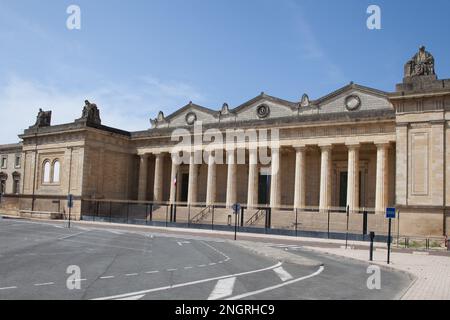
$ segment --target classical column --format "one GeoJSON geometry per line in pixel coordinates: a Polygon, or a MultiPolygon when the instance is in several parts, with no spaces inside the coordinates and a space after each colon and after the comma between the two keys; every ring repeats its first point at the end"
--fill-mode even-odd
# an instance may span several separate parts
{"type": "Polygon", "coordinates": [[[306,204],[306,188],[305,190],[306,182],[306,175],[305,171],[306,165],[306,147],[295,147],[296,152],[295,175],[295,179],[294,202],[294,209],[304,208],[306,204]]]}
{"type": "Polygon", "coordinates": [[[177,202],[176,195],[178,181],[177,180],[178,176],[179,164],[173,159],[177,156],[176,155],[172,155],[172,159],[171,176],[170,198],[170,203],[172,203],[172,204],[177,202]]]}
{"type": "Polygon", "coordinates": [[[377,144],[377,158],[376,181],[376,192],[375,209],[378,214],[378,212],[382,213],[386,211],[385,210],[388,204],[388,150],[389,144],[377,144]]]}
{"type": "Polygon", "coordinates": [[[281,178],[280,169],[281,171],[280,164],[280,149],[274,147],[271,151],[271,175],[270,198],[270,205],[272,208],[276,208],[280,206],[280,197],[281,193],[280,176],[281,178]]]}
{"type": "Polygon", "coordinates": [[[235,155],[235,150],[233,149],[227,151],[227,163],[228,167],[227,178],[226,204],[228,208],[231,208],[233,204],[237,203],[237,167],[235,155]]]}
{"type": "Polygon", "coordinates": [[[195,162],[195,154],[194,152],[190,154],[189,171],[189,177],[188,198],[188,204],[193,204],[197,202],[197,193],[198,185],[197,187],[198,170],[198,166],[195,162]]]}
{"type": "Polygon", "coordinates": [[[149,155],[145,154],[140,156],[139,176],[138,195],[138,200],[141,201],[145,201],[146,199],[147,188],[148,168],[148,156],[149,155]]]}
{"type": "Polygon", "coordinates": [[[360,188],[359,183],[359,144],[357,145],[348,145],[348,169],[347,192],[347,204],[351,210],[356,210],[359,206],[359,193],[360,188]]]}
{"type": "Polygon", "coordinates": [[[215,153],[214,151],[210,151],[208,155],[208,166],[207,183],[207,187],[206,204],[209,206],[214,205],[216,201],[216,179],[217,175],[216,172],[215,153]]]}
{"type": "Polygon", "coordinates": [[[247,202],[248,208],[255,208],[258,203],[258,165],[257,161],[258,161],[257,149],[249,149],[249,164],[248,187],[248,200],[247,202]]]}
{"type": "Polygon", "coordinates": [[[154,182],[153,197],[153,201],[159,202],[163,201],[163,165],[164,155],[161,153],[159,153],[155,155],[155,165],[154,182]]]}
{"type": "Polygon", "coordinates": [[[320,191],[320,198],[319,207],[321,211],[327,210],[330,206],[331,202],[331,157],[332,145],[326,146],[321,146],[321,168],[320,191]]]}

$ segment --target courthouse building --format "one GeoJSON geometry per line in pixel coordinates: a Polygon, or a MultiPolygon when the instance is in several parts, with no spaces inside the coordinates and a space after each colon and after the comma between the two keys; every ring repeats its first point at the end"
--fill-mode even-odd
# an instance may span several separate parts
{"type": "MultiPolygon", "coordinates": [[[[226,104],[216,111],[191,102],[167,117],[161,111],[149,128],[143,131],[129,132],[105,126],[101,121],[99,108],[87,100],[80,118],[71,123],[51,125],[51,112],[40,110],[35,124],[20,134],[21,144],[0,146],[0,178],[4,205],[9,203],[8,209],[41,211],[45,212],[66,211],[65,201],[55,204],[54,198],[64,199],[69,194],[74,194],[75,204],[73,214],[80,218],[83,199],[107,199],[150,202],[223,204],[227,207],[239,202],[249,208],[266,205],[272,208],[296,209],[315,208],[319,210],[349,207],[352,212],[365,208],[382,215],[386,207],[395,206],[401,213],[401,234],[442,236],[447,233],[450,219],[450,79],[438,80],[434,68],[434,57],[423,48],[405,65],[403,81],[390,93],[352,83],[316,100],[310,99],[306,94],[296,102],[288,101],[263,93],[233,109],[226,104]],[[194,134],[194,126],[201,122],[203,130],[217,129],[223,132],[228,129],[278,129],[279,139],[277,146],[269,149],[271,163],[261,163],[254,144],[223,145],[223,163],[208,161],[199,164],[194,162],[194,151],[183,164],[176,163],[171,156],[177,143],[171,139],[175,128],[194,134]],[[236,163],[237,152],[244,150],[245,163],[236,163]]],[[[194,146],[197,152],[205,151],[208,143],[194,146]]]]}

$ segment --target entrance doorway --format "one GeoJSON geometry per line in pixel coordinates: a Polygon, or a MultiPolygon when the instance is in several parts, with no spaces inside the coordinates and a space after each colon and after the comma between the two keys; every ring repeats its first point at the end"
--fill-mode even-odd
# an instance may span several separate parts
{"type": "Polygon", "coordinates": [[[181,175],[180,198],[180,202],[187,202],[188,198],[189,177],[189,175],[188,173],[184,173],[182,174],[181,175]]]}
{"type": "Polygon", "coordinates": [[[265,175],[261,174],[259,175],[258,196],[258,203],[262,205],[266,205],[270,204],[270,194],[271,176],[269,175],[265,175]]]}
{"type": "Polygon", "coordinates": [[[340,183],[339,202],[339,207],[346,207],[347,205],[347,196],[348,176],[348,172],[341,172],[340,175],[340,183]]]}

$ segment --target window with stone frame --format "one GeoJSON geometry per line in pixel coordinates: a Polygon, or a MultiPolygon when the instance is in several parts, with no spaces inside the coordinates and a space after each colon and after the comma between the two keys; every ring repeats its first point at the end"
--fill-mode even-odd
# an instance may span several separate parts
{"type": "Polygon", "coordinates": [[[2,169],[6,169],[7,167],[7,159],[8,159],[6,155],[3,155],[2,157],[1,155],[0,166],[2,169]]]}
{"type": "Polygon", "coordinates": [[[21,166],[21,155],[16,155],[15,158],[15,168],[20,168],[21,166]]]}
{"type": "Polygon", "coordinates": [[[58,159],[53,162],[52,175],[52,183],[59,183],[60,181],[60,170],[61,166],[60,165],[60,161],[58,159]]]}
{"type": "Polygon", "coordinates": [[[6,185],[7,175],[3,173],[0,173],[0,192],[1,194],[5,194],[6,192],[6,185]]]}
{"type": "Polygon", "coordinates": [[[20,192],[20,174],[16,172],[14,173],[13,174],[13,193],[15,194],[19,194],[20,192]]]}
{"type": "Polygon", "coordinates": [[[51,183],[51,167],[50,160],[45,160],[42,167],[43,168],[42,181],[43,183],[47,184],[51,183]]]}

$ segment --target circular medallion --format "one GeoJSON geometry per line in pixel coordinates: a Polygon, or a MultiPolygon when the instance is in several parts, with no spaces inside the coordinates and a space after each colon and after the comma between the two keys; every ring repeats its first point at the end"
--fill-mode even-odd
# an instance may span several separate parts
{"type": "Polygon", "coordinates": [[[357,109],[361,106],[361,100],[359,97],[355,95],[350,95],[352,96],[348,96],[345,101],[345,106],[348,111],[353,111],[357,109]]]}
{"type": "Polygon", "coordinates": [[[270,113],[270,108],[266,105],[259,105],[257,109],[257,114],[259,118],[263,119],[268,117],[270,113]]]}
{"type": "Polygon", "coordinates": [[[188,125],[192,125],[197,121],[197,117],[195,113],[193,112],[189,112],[186,116],[186,122],[188,125]]]}

